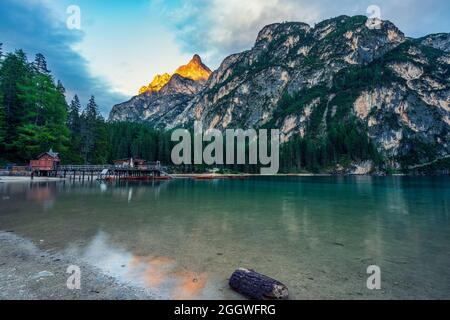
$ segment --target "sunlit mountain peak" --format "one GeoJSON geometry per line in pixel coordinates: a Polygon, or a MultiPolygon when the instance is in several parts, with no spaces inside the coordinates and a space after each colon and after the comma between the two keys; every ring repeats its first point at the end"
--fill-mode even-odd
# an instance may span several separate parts
{"type": "Polygon", "coordinates": [[[146,92],[156,92],[162,89],[162,87],[168,83],[171,77],[171,75],[167,73],[165,73],[161,75],[156,75],[153,80],[148,86],[144,86],[139,90],[139,94],[142,94],[146,92]]]}
{"type": "Polygon", "coordinates": [[[196,81],[205,81],[208,79],[212,72],[202,61],[199,55],[195,54],[188,64],[184,65],[180,67],[171,75],[167,73],[160,75],[155,76],[153,80],[148,86],[144,86],[139,90],[139,94],[155,92],[160,91],[170,80],[175,73],[183,77],[196,81]]]}
{"type": "Polygon", "coordinates": [[[194,55],[190,62],[186,65],[179,67],[175,72],[175,73],[187,78],[191,79],[195,81],[202,81],[207,80],[212,72],[211,71],[206,65],[204,65],[199,55],[195,54],[197,55],[194,55]]]}

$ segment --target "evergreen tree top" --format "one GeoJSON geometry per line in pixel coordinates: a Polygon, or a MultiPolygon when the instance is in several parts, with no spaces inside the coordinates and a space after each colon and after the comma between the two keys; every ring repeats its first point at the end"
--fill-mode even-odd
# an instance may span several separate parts
{"type": "Polygon", "coordinates": [[[64,95],[66,92],[66,90],[64,86],[60,80],[58,80],[57,85],[57,89],[60,93],[64,95]]]}
{"type": "Polygon", "coordinates": [[[46,60],[43,54],[39,53],[35,55],[35,60],[33,63],[33,68],[38,72],[44,74],[50,74],[50,70],[48,70],[46,60]]]}
{"type": "Polygon", "coordinates": [[[81,104],[79,99],[77,95],[75,95],[72,100],[70,104],[71,108],[71,109],[75,109],[79,111],[81,108],[81,104]]]}

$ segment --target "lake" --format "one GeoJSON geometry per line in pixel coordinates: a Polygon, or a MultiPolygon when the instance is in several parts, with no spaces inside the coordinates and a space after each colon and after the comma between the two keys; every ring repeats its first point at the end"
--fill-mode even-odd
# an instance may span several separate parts
{"type": "Polygon", "coordinates": [[[74,255],[124,283],[150,289],[165,299],[237,299],[242,298],[230,290],[226,281],[237,267],[246,267],[275,278],[288,286],[292,299],[343,299],[450,298],[450,179],[446,177],[363,177],[256,177],[245,180],[227,180],[199,181],[183,179],[153,183],[46,182],[24,183],[0,183],[0,230],[13,230],[18,235],[30,239],[42,249],[74,255]],[[366,288],[367,269],[372,264],[381,268],[381,290],[370,290],[366,288]]]}

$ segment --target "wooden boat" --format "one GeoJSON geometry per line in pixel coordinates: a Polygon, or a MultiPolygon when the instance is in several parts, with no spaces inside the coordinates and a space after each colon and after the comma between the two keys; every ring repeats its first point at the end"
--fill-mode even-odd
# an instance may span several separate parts
{"type": "Polygon", "coordinates": [[[168,176],[161,176],[157,177],[158,176],[154,177],[151,177],[150,180],[157,180],[161,181],[172,180],[172,177],[168,176]]]}
{"type": "Polygon", "coordinates": [[[106,180],[109,181],[119,180],[122,181],[164,181],[173,179],[169,176],[143,176],[139,177],[121,177],[120,179],[116,179],[112,178],[110,180],[106,180]]]}
{"type": "Polygon", "coordinates": [[[212,180],[217,179],[217,176],[207,175],[198,175],[200,176],[195,176],[194,179],[197,180],[212,180]]]}

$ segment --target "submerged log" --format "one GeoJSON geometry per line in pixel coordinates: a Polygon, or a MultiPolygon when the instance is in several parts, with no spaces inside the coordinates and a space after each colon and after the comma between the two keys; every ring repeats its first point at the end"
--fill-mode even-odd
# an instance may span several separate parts
{"type": "Polygon", "coordinates": [[[240,268],[234,272],[229,281],[229,284],[232,289],[244,295],[249,298],[258,300],[279,299],[287,299],[289,294],[286,286],[280,282],[271,278],[248,269],[240,268]]]}

